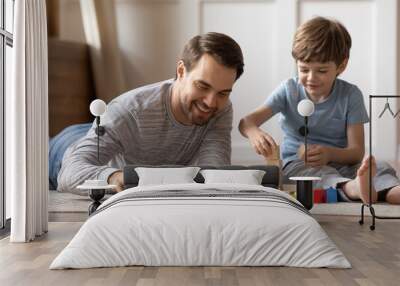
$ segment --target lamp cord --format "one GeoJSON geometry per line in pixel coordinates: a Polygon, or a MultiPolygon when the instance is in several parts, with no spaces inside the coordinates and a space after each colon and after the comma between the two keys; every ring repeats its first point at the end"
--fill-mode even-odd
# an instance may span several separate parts
{"type": "MultiPolygon", "coordinates": [[[[96,120],[97,128],[96,126],[97,140],[97,157],[99,166],[100,166],[99,149],[99,140],[100,134],[99,136],[100,131],[100,127],[99,129],[100,123],[100,117],[98,116],[97,115],[96,120]]],[[[99,172],[97,175],[97,179],[99,179],[99,172]]]]}
{"type": "Polygon", "coordinates": [[[305,129],[306,131],[304,135],[305,151],[305,155],[304,162],[306,166],[307,163],[307,135],[308,131],[307,133],[308,129],[308,118],[309,117],[305,116],[305,129]]]}
{"type": "Polygon", "coordinates": [[[97,126],[97,157],[99,165],[100,165],[99,152],[99,136],[100,138],[99,133],[99,126],[97,126]]]}

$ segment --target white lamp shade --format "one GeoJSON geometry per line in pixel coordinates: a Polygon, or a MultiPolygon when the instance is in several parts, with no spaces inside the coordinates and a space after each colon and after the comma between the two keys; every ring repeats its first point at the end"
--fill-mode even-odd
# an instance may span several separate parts
{"type": "Polygon", "coordinates": [[[106,110],[106,104],[103,100],[99,99],[95,99],[97,100],[92,101],[90,105],[90,111],[92,115],[96,116],[100,116],[104,114],[106,110]]]}
{"type": "Polygon", "coordinates": [[[298,105],[297,108],[299,114],[305,117],[306,116],[311,116],[314,112],[314,104],[311,100],[307,99],[303,99],[305,100],[301,100],[298,105]]]}

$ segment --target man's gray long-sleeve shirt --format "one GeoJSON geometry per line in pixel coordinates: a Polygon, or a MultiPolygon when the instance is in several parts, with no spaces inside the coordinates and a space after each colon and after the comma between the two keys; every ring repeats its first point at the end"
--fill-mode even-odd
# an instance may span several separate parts
{"type": "Polygon", "coordinates": [[[100,137],[100,156],[98,161],[97,154],[97,137],[94,124],[86,136],[68,148],[63,158],[61,169],[58,176],[58,191],[81,193],[75,188],[87,179],[100,179],[107,180],[112,173],[122,168],[124,164],[162,165],[167,164],[187,165],[191,164],[206,165],[221,165],[230,164],[232,119],[233,113],[231,103],[223,110],[217,114],[206,124],[202,126],[186,126],[176,121],[171,111],[171,93],[173,80],[167,80],[130,91],[116,98],[108,104],[106,113],[102,118],[101,125],[105,127],[105,134],[100,137]]]}

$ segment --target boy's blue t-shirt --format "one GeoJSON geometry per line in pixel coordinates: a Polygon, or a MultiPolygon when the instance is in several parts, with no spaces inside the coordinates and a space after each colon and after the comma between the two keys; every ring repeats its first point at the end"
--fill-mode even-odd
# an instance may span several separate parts
{"type": "MultiPolygon", "coordinates": [[[[309,131],[307,139],[307,144],[315,144],[332,146],[342,148],[347,147],[347,126],[359,123],[367,123],[369,119],[364,103],[363,96],[358,87],[345,81],[340,79],[336,79],[331,93],[324,102],[319,103],[315,103],[315,111],[308,119],[308,127],[309,131]]],[[[297,112],[297,106],[300,101],[309,97],[297,77],[285,81],[276,89],[272,93],[265,102],[265,105],[271,108],[274,114],[281,113],[279,122],[284,133],[283,142],[281,146],[281,155],[284,167],[289,162],[298,158],[297,151],[300,145],[304,143],[304,137],[299,133],[299,129],[304,125],[304,118],[297,112]]]]}

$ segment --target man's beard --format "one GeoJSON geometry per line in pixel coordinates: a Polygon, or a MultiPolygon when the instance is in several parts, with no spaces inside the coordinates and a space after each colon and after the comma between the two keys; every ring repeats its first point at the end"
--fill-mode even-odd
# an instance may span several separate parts
{"type": "Polygon", "coordinates": [[[181,107],[183,112],[188,119],[190,123],[191,123],[198,126],[202,126],[208,123],[208,121],[212,118],[213,114],[213,113],[205,119],[202,117],[197,117],[193,115],[193,109],[195,108],[199,109],[197,108],[199,107],[195,106],[195,101],[192,101],[189,106],[183,102],[181,100],[181,107]]]}

